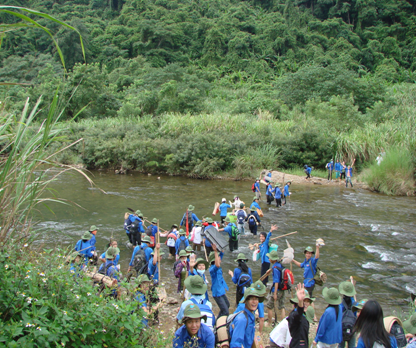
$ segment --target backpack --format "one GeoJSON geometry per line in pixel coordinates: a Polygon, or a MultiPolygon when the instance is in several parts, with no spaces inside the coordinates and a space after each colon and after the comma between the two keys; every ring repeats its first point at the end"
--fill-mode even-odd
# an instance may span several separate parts
{"type": "Polygon", "coordinates": [[[398,347],[399,348],[405,347],[407,344],[407,339],[406,339],[404,331],[402,327],[398,322],[399,321],[394,321],[389,330],[389,333],[396,338],[398,347]]]}
{"type": "Polygon", "coordinates": [[[238,297],[241,298],[242,298],[247,287],[248,287],[251,285],[252,281],[252,277],[247,273],[243,273],[242,269],[240,268],[239,268],[242,272],[240,276],[239,277],[236,287],[236,291],[238,295],[239,293],[242,297],[238,297]]]}
{"type": "Polygon", "coordinates": [[[190,226],[191,228],[193,224],[192,211],[188,211],[188,225],[190,230],[190,226]]]}
{"type": "Polygon", "coordinates": [[[232,241],[237,241],[238,239],[239,231],[235,225],[232,225],[231,228],[231,237],[232,241]]]}
{"type": "Polygon", "coordinates": [[[152,227],[151,225],[147,227],[145,231],[145,234],[148,236],[152,236],[152,227]]]}
{"type": "MultiPolygon", "coordinates": [[[[178,260],[174,262],[173,269],[174,274],[177,267],[178,264],[181,263],[181,260],[178,260]]],[[[174,277],[179,278],[177,276],[174,277]]]]}
{"type": "Polygon", "coordinates": [[[139,222],[136,218],[131,224],[129,227],[129,232],[132,233],[137,233],[139,230],[139,222]]]}
{"type": "Polygon", "coordinates": [[[229,346],[231,339],[230,330],[230,326],[232,322],[239,314],[244,313],[247,320],[246,329],[247,329],[249,321],[248,320],[248,316],[244,310],[243,310],[233,314],[226,316],[227,315],[222,316],[217,319],[215,328],[214,328],[213,332],[215,336],[215,346],[218,347],[223,347],[221,346],[227,344],[227,348],[229,346]]]}
{"type": "Polygon", "coordinates": [[[256,190],[255,183],[253,183],[252,186],[252,191],[255,192],[256,190]]]}
{"type": "Polygon", "coordinates": [[[349,308],[345,300],[343,298],[342,303],[345,309],[343,312],[342,317],[342,327],[343,341],[348,341],[352,338],[353,332],[353,328],[357,318],[354,314],[352,310],[352,303],[350,307],[349,308]]]}
{"type": "Polygon", "coordinates": [[[256,218],[252,215],[250,215],[248,219],[248,224],[251,228],[252,227],[256,225],[256,218]]]}
{"type": "Polygon", "coordinates": [[[179,237],[180,242],[179,245],[178,252],[182,251],[180,250],[185,250],[187,246],[186,245],[185,240],[186,242],[186,238],[182,239],[183,238],[179,237]]]}
{"type": "Polygon", "coordinates": [[[244,210],[240,209],[241,210],[237,211],[237,220],[238,224],[244,224],[245,214],[244,210]]]}
{"type": "Polygon", "coordinates": [[[168,237],[167,241],[166,242],[167,246],[170,247],[175,247],[176,240],[172,237],[168,237]]]}
{"type": "Polygon", "coordinates": [[[283,268],[275,267],[273,268],[275,268],[281,272],[281,276],[280,281],[278,284],[278,289],[283,291],[286,290],[290,290],[291,288],[294,283],[294,277],[292,272],[288,269],[284,267],[283,268]]]}
{"type": "Polygon", "coordinates": [[[142,274],[145,266],[147,264],[145,251],[140,247],[139,248],[137,252],[136,252],[134,256],[133,265],[134,269],[139,273],[137,274],[142,274]]]}
{"type": "Polygon", "coordinates": [[[216,323],[215,320],[215,316],[212,310],[206,303],[207,303],[207,299],[204,299],[203,304],[200,304],[195,301],[195,299],[191,298],[189,300],[199,307],[202,316],[206,315],[207,316],[207,320],[205,322],[202,318],[201,322],[205,324],[213,331],[214,328],[216,323]]]}

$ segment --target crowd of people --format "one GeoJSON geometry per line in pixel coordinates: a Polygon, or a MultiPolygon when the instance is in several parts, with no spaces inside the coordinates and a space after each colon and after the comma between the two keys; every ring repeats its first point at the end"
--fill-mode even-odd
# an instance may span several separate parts
{"type": "MultiPolygon", "coordinates": [[[[377,301],[364,299],[357,302],[355,286],[352,280],[340,283],[337,287],[323,288],[322,297],[328,306],[318,321],[314,306],[314,292],[317,282],[318,261],[323,244],[316,240],[316,247],[307,246],[304,250],[304,261],[291,260],[295,265],[303,270],[303,283],[295,283],[292,272],[283,264],[278,252],[271,248],[271,236],[278,230],[278,226],[272,224],[268,233],[260,231],[259,242],[252,246],[258,250],[257,259],[260,263],[260,272],[256,273],[247,266],[248,258],[240,252],[235,260],[236,266],[234,270],[222,271],[222,260],[225,253],[207,232],[214,230],[229,239],[228,244],[230,253],[238,249],[239,235],[245,234],[245,222],[251,234],[257,238],[261,219],[257,211],[260,207],[261,193],[258,177],[252,188],[256,194],[248,208],[236,195],[234,202],[227,204],[224,198],[219,206],[220,222],[214,221],[211,217],[200,220],[194,212],[195,206],[189,205],[179,224],[173,224],[168,232],[158,228],[158,219],[151,219],[148,226],[140,210],[125,214],[124,228],[133,250],[127,274],[128,279],[132,278],[136,288],[135,299],[146,315],[142,326],[149,326],[149,319],[157,320],[160,304],[154,290],[159,284],[159,265],[163,252],[159,237],[164,237],[169,256],[173,261],[172,277],[178,278],[177,292],[183,301],[176,316],[177,325],[172,344],[175,348],[192,347],[211,348],[218,347],[252,347],[255,342],[255,333],[257,329],[256,312],[261,334],[265,329],[265,313],[270,330],[268,347],[286,347],[297,348],[308,347],[312,344],[318,347],[395,347],[401,346],[416,347],[416,314],[403,323],[395,317],[387,328],[381,307],[377,301]],[[225,272],[230,275],[235,288],[233,302],[229,301],[228,293],[230,289],[224,278],[225,272]],[[312,322],[319,322],[315,337],[309,343],[309,329],[312,322]],[[293,309],[287,315],[285,305],[288,300],[293,309]],[[219,309],[218,315],[213,312],[213,299],[219,309]],[[211,294],[207,293],[210,275],[211,294]],[[291,290],[295,292],[295,297],[289,296],[291,290]],[[205,259],[198,257],[203,251],[205,259]],[[273,283],[267,284],[271,276],[273,283]]],[[[99,260],[103,262],[97,272],[119,281],[119,264],[120,252],[116,241],[111,241],[106,252],[98,257],[95,245],[98,228],[92,225],[76,244],[74,257],[71,261],[71,270],[76,274],[89,263],[99,260]]],[[[266,188],[266,200],[269,205],[273,196],[278,206],[285,204],[290,195],[289,180],[281,191],[278,184],[273,188],[270,182],[266,188]]],[[[117,297],[117,287],[110,291],[108,297],[117,297]]]]}

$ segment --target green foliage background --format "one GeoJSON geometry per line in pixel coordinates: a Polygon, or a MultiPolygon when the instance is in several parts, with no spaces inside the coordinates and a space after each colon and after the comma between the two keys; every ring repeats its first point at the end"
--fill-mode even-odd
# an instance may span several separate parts
{"type": "MultiPolygon", "coordinates": [[[[1,52],[0,81],[28,83],[32,86],[0,86],[0,97],[8,111],[19,113],[27,96],[37,99],[43,93],[43,108],[48,108],[57,86],[61,86],[62,100],[66,102],[63,119],[70,119],[86,106],[78,118],[70,138],[85,137],[84,148],[65,156],[67,162],[81,162],[90,168],[122,166],[145,171],[161,171],[207,178],[227,170],[237,177],[247,176],[266,166],[294,167],[309,164],[320,168],[334,155],[349,161],[356,157],[358,169],[363,168],[383,150],[404,142],[411,159],[415,153],[415,0],[269,0],[265,1],[211,0],[76,0],[72,1],[32,0],[6,0],[4,5],[19,5],[46,12],[78,29],[83,36],[86,58],[85,63],[76,33],[42,19],[38,21],[54,32],[63,53],[68,71],[64,74],[54,46],[46,34],[33,30],[20,30],[9,33],[4,37],[1,52]],[[380,132],[395,133],[400,137],[380,137],[380,132]]],[[[7,24],[16,20],[3,13],[0,18],[7,24]]]]}

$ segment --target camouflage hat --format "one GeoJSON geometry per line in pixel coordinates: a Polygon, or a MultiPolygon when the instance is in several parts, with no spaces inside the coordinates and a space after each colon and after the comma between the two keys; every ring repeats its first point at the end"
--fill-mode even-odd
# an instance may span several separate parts
{"type": "Polygon", "coordinates": [[[271,252],[266,254],[266,257],[270,259],[270,260],[277,261],[279,260],[279,256],[277,251],[274,250],[272,251],[271,252]]]}
{"type": "Polygon", "coordinates": [[[109,247],[106,252],[105,254],[105,258],[108,259],[113,259],[120,253],[120,249],[116,247],[109,247]]]}
{"type": "Polygon", "coordinates": [[[90,240],[92,237],[91,233],[89,231],[85,231],[87,232],[84,232],[81,238],[83,240],[90,240]]]}
{"type": "Polygon", "coordinates": [[[248,260],[245,255],[244,253],[239,253],[237,257],[237,259],[235,259],[235,262],[238,262],[240,260],[245,262],[249,261],[248,260]]]}
{"type": "Polygon", "coordinates": [[[196,208],[192,205],[189,205],[188,207],[188,211],[192,211],[196,208]]]}
{"type": "Polygon", "coordinates": [[[188,257],[189,255],[185,250],[181,250],[178,255],[180,256],[178,257],[188,257]]]}
{"type": "Polygon", "coordinates": [[[315,310],[314,309],[312,306],[309,306],[305,312],[305,316],[309,323],[313,323],[314,321],[315,310]]]}
{"type": "Polygon", "coordinates": [[[157,218],[153,218],[151,222],[151,223],[155,224],[159,223],[158,222],[157,218]]]}
{"type": "Polygon", "coordinates": [[[310,252],[314,254],[315,254],[315,252],[311,246],[309,246],[305,248],[304,253],[305,255],[306,252],[310,252]]]}
{"type": "Polygon", "coordinates": [[[96,225],[92,225],[92,227],[91,225],[89,230],[90,232],[95,231],[100,229],[96,226],[96,225]]]}
{"type": "Polygon", "coordinates": [[[262,303],[264,300],[264,294],[259,293],[255,287],[249,287],[245,290],[244,295],[245,296],[241,299],[240,303],[245,303],[248,298],[252,296],[254,296],[258,298],[260,303],[262,303]]]}
{"type": "Polygon", "coordinates": [[[331,305],[338,305],[342,303],[342,299],[340,296],[339,291],[335,288],[334,287],[330,288],[325,287],[322,291],[322,294],[326,302],[331,305]]]}
{"type": "Polygon", "coordinates": [[[180,229],[178,233],[180,234],[178,235],[184,235],[187,233],[183,230],[185,229],[180,229]]]}
{"type": "Polygon", "coordinates": [[[191,294],[195,294],[204,295],[207,290],[207,285],[204,281],[203,278],[197,275],[192,275],[194,276],[189,276],[185,279],[184,283],[185,287],[191,294]]]}
{"type": "Polygon", "coordinates": [[[186,306],[184,310],[184,316],[182,320],[180,321],[184,324],[188,319],[195,319],[197,318],[204,319],[204,321],[207,321],[207,317],[206,315],[202,315],[200,310],[198,306],[194,304],[190,304],[186,306]]]}
{"type": "Polygon", "coordinates": [[[143,242],[151,244],[151,240],[150,236],[145,235],[142,239],[142,243],[143,242]]]}
{"type": "Polygon", "coordinates": [[[347,297],[352,297],[357,294],[356,293],[354,285],[349,281],[345,281],[339,284],[339,293],[342,295],[349,296],[347,297]]]}

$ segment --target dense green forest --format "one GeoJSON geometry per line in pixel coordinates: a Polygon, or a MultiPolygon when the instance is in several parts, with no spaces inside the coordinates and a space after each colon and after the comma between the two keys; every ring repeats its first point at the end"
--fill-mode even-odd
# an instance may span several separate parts
{"type": "MultiPolygon", "coordinates": [[[[60,160],[72,163],[82,163],[90,168],[126,168],[207,177],[226,171],[237,177],[252,175],[259,168],[270,166],[287,168],[307,164],[320,168],[334,155],[349,161],[356,157],[358,169],[369,167],[380,151],[405,153],[408,180],[415,186],[415,1],[395,0],[267,0],[263,1],[189,0],[59,0],[5,0],[3,4],[28,7],[47,13],[77,28],[83,37],[86,56],[85,62],[77,33],[41,18],[35,19],[54,33],[65,59],[65,73],[50,37],[43,31],[25,28],[5,33],[0,52],[0,81],[21,84],[0,86],[0,96],[6,111],[19,114],[28,96],[35,100],[41,95],[44,112],[39,113],[39,120],[47,110],[58,86],[63,110],[62,120],[72,120],[68,142],[83,136],[85,142],[60,160]]],[[[16,23],[18,19],[0,12],[2,23],[16,23]]]]}

